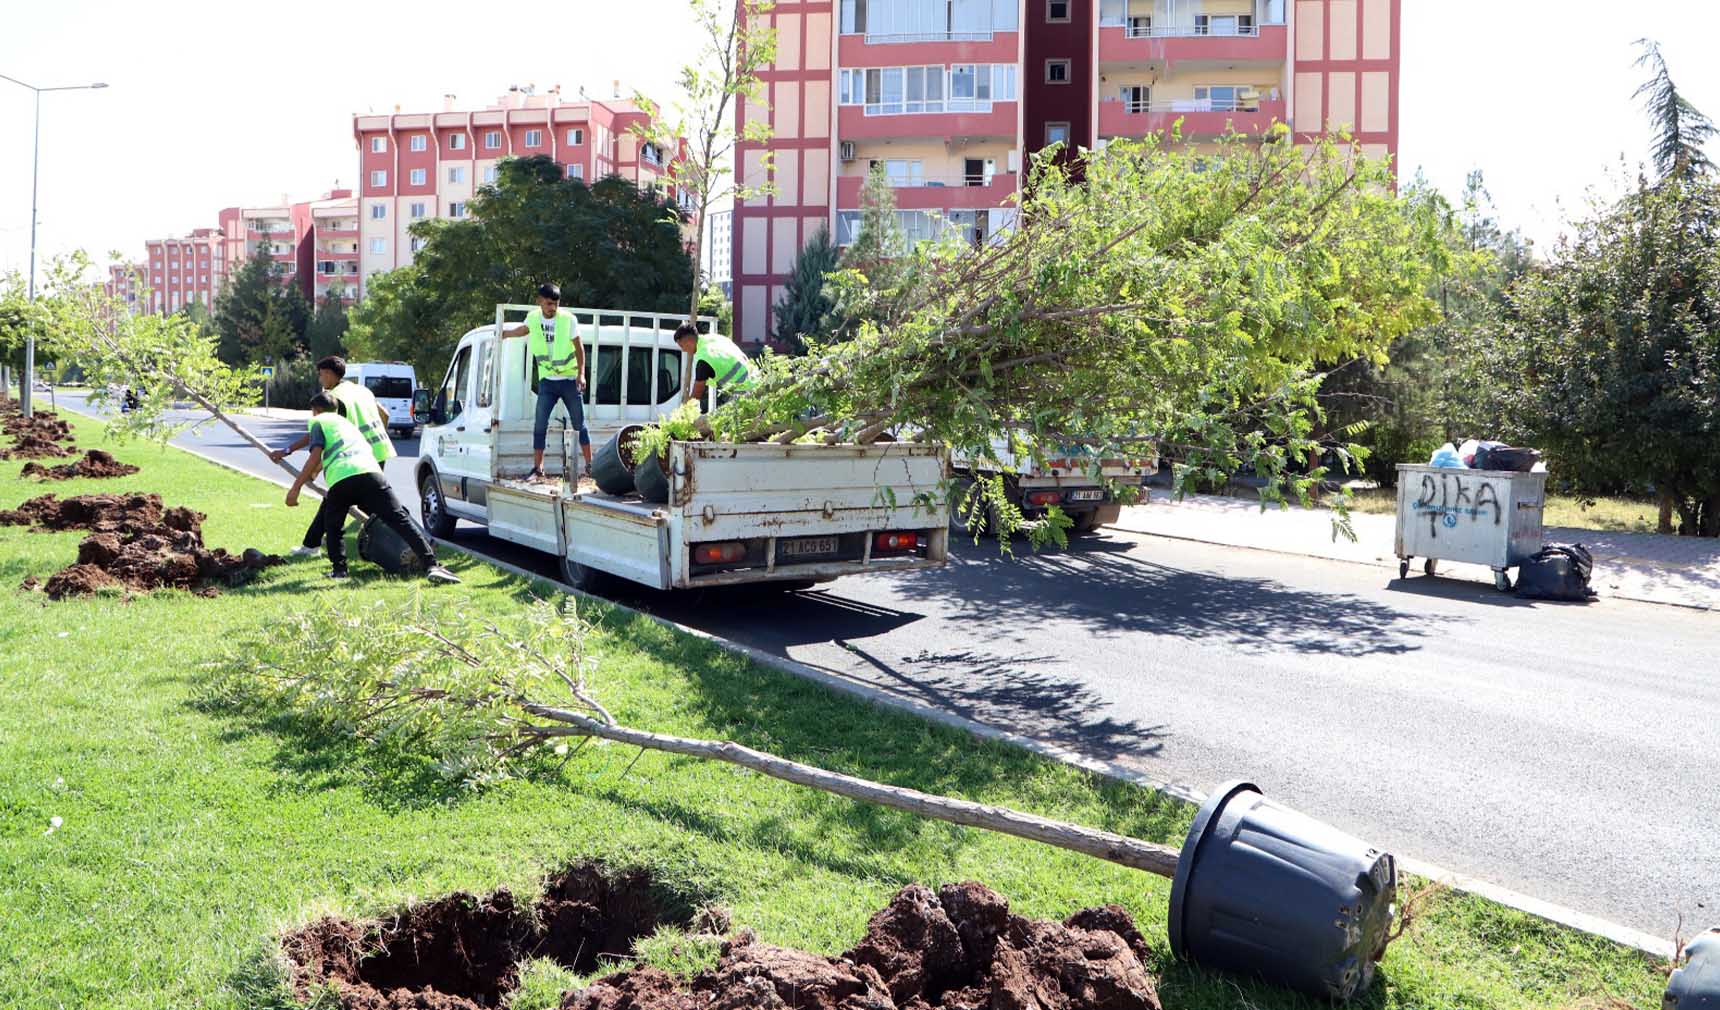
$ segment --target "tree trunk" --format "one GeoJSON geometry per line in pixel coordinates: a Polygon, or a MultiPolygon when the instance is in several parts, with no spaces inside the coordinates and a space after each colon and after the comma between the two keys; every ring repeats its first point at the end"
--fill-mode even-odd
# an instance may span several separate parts
{"type": "Polygon", "coordinates": [[[1659,510],[1657,532],[1664,535],[1674,534],[1673,519],[1674,501],[1673,496],[1668,492],[1662,490],[1659,494],[1659,510]]]}
{"type": "Polygon", "coordinates": [[[785,781],[959,825],[977,827],[1066,849],[1166,877],[1174,877],[1180,849],[999,807],[922,793],[805,765],[729,742],[676,737],[623,727],[578,712],[530,703],[520,704],[525,712],[566,725],[536,728],[545,736],[594,736],[648,749],[735,764],[785,781]]]}
{"type": "Polygon", "coordinates": [[[1712,495],[1701,500],[1701,510],[1698,531],[1698,535],[1704,537],[1720,537],[1720,496],[1712,495]]]}

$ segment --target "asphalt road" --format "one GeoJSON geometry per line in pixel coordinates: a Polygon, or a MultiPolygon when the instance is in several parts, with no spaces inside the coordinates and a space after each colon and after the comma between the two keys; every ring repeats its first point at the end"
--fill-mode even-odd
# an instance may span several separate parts
{"type": "MultiPolygon", "coordinates": [[[[1257,782],[1269,795],[1394,851],[1664,937],[1720,922],[1720,789],[1713,787],[1714,750],[1720,730],[1720,617],[1691,610],[1603,599],[1585,606],[1528,603],[1478,583],[1419,577],[1400,582],[1383,569],[1107,531],[1062,553],[1002,559],[993,542],[960,545],[943,570],[841,579],[816,591],[784,595],[741,589],[684,595],[622,591],[620,601],[955,713],[1204,789],[1238,776],[1257,782]]],[[[179,440],[227,462],[280,480],[286,476],[224,427],[212,424],[179,440]]],[[[455,542],[552,576],[553,561],[462,524],[455,542]]],[[[407,440],[387,475],[416,512],[411,465],[418,445],[407,440]]],[[[255,432],[271,445],[289,442],[303,424],[260,421],[255,432]]]]}

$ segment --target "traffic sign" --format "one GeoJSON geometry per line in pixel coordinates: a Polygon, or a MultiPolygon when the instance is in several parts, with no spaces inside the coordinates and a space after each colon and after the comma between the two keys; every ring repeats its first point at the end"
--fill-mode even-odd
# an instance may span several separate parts
{"type": "Polygon", "coordinates": [[[271,379],[275,373],[275,368],[272,366],[261,366],[261,374],[264,379],[271,379]]]}

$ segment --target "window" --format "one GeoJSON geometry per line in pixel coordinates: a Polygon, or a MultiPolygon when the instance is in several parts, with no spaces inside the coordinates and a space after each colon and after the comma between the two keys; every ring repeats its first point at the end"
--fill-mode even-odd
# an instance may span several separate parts
{"type": "Polygon", "coordinates": [[[426,242],[422,237],[412,236],[409,242],[409,248],[412,253],[418,252],[425,246],[426,242]]]}
{"type": "Polygon", "coordinates": [[[1046,145],[1069,142],[1070,126],[1069,122],[1047,122],[1046,127],[1046,145]]]}
{"type": "Polygon", "coordinates": [[[498,168],[492,165],[485,168],[483,172],[483,181],[486,183],[496,183],[498,176],[498,168]]]}
{"type": "Polygon", "coordinates": [[[992,64],[992,99],[996,101],[1012,101],[1017,99],[1016,82],[1016,67],[1012,64],[992,64]]]}
{"type": "Polygon", "coordinates": [[[584,132],[582,128],[574,128],[568,130],[566,134],[566,144],[576,146],[584,144],[584,132]]]}
{"type": "Polygon", "coordinates": [[[387,147],[387,142],[385,137],[379,136],[375,136],[370,139],[370,151],[373,153],[386,153],[387,147]]]}
{"type": "Polygon", "coordinates": [[[998,31],[1017,31],[1017,0],[840,0],[840,31],[845,34],[866,34],[869,42],[902,43],[928,41],[987,41],[998,31]]]}
{"type": "Polygon", "coordinates": [[[369,243],[369,249],[370,253],[379,255],[386,253],[386,239],[382,238],[372,238],[369,243]]]}
{"type": "Polygon", "coordinates": [[[428,142],[428,136],[420,134],[416,134],[410,137],[409,145],[409,149],[414,152],[422,152],[427,150],[428,142]]]}
{"type": "Polygon", "coordinates": [[[1144,85],[1121,86],[1119,95],[1120,99],[1124,104],[1126,111],[1133,115],[1148,112],[1150,107],[1150,88],[1144,85]]]}
{"type": "Polygon", "coordinates": [[[1256,103],[1250,98],[1256,90],[1246,86],[1228,85],[1198,86],[1194,88],[1194,97],[1197,111],[1237,111],[1256,103]]]}
{"type": "Polygon", "coordinates": [[[533,148],[542,146],[543,136],[543,130],[531,129],[525,132],[524,145],[529,148],[533,148]]]}
{"type": "Polygon", "coordinates": [[[886,159],[870,161],[870,169],[883,171],[888,182],[894,187],[918,187],[924,185],[923,162],[919,159],[886,159]]]}
{"type": "Polygon", "coordinates": [[[500,131],[492,130],[484,132],[484,148],[493,150],[501,148],[501,140],[502,136],[500,131]]]}
{"type": "Polygon", "coordinates": [[[466,202],[451,202],[449,205],[449,217],[458,219],[465,216],[466,202]]]}
{"type": "Polygon", "coordinates": [[[448,179],[450,183],[464,183],[466,180],[466,169],[462,166],[454,166],[449,168],[448,173],[448,179]]]}
{"type": "Polygon", "coordinates": [[[387,206],[384,204],[373,204],[370,209],[371,213],[370,215],[373,220],[385,219],[387,215],[387,206]]]}
{"type": "MultiPolygon", "coordinates": [[[[479,346],[478,383],[476,400],[479,407],[487,407],[491,405],[495,363],[496,355],[492,352],[497,342],[486,340],[479,346]]],[[[400,380],[406,387],[405,398],[411,399],[411,382],[407,380],[400,380]]]]}
{"type": "Polygon", "coordinates": [[[409,184],[415,186],[420,186],[425,185],[427,177],[427,173],[425,169],[411,169],[409,173],[409,184]]]}
{"type": "Polygon", "coordinates": [[[452,422],[463,412],[464,400],[471,370],[471,346],[461,349],[455,359],[450,365],[444,384],[437,398],[437,406],[441,407],[448,422],[452,422]]]}
{"type": "Polygon", "coordinates": [[[1046,0],[1046,22],[1070,22],[1070,6],[1071,0],[1046,0]]]}
{"type": "Polygon", "coordinates": [[[373,170],[370,174],[370,182],[373,187],[386,187],[387,183],[387,172],[384,170],[373,170]]]}
{"type": "Polygon", "coordinates": [[[448,145],[451,150],[462,150],[465,148],[466,136],[462,133],[453,133],[448,136],[448,145]]]}
{"type": "Polygon", "coordinates": [[[410,205],[410,217],[413,219],[420,219],[426,216],[426,203],[422,202],[415,202],[410,205]]]}
{"type": "Polygon", "coordinates": [[[575,163],[566,165],[566,177],[570,179],[576,179],[583,180],[584,176],[584,165],[575,163]]]}
{"type": "Polygon", "coordinates": [[[662,162],[662,155],[658,148],[653,144],[647,142],[641,145],[641,158],[649,164],[661,166],[662,162]]]}
{"type": "Polygon", "coordinates": [[[1127,15],[1128,0],[1100,0],[1100,12],[1099,23],[1101,27],[1125,25],[1127,15]]]}
{"type": "Polygon", "coordinates": [[[1070,59],[1052,59],[1045,62],[1045,81],[1049,84],[1066,84],[1070,82],[1071,66],[1070,59]]]}

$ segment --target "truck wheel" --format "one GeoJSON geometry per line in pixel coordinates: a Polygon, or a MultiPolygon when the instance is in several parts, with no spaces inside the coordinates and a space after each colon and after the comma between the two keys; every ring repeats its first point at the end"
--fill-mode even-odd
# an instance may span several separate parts
{"type": "Polygon", "coordinates": [[[1078,514],[1072,517],[1074,524],[1070,532],[1076,536],[1086,536],[1094,533],[1102,527],[1101,517],[1098,510],[1078,514]]]}
{"type": "Polygon", "coordinates": [[[583,592],[601,595],[610,584],[611,580],[609,573],[583,565],[565,556],[560,561],[561,576],[564,582],[583,592]]]}
{"type": "Polygon", "coordinates": [[[958,480],[952,489],[950,496],[949,529],[953,533],[971,538],[976,533],[982,536],[989,535],[995,528],[989,506],[981,518],[978,529],[969,529],[967,522],[967,500],[975,492],[975,483],[970,480],[958,480]]]}
{"type": "Polygon", "coordinates": [[[421,520],[427,532],[433,537],[443,539],[451,537],[455,530],[456,520],[447,510],[445,501],[434,473],[427,472],[420,477],[421,507],[421,520]]]}

